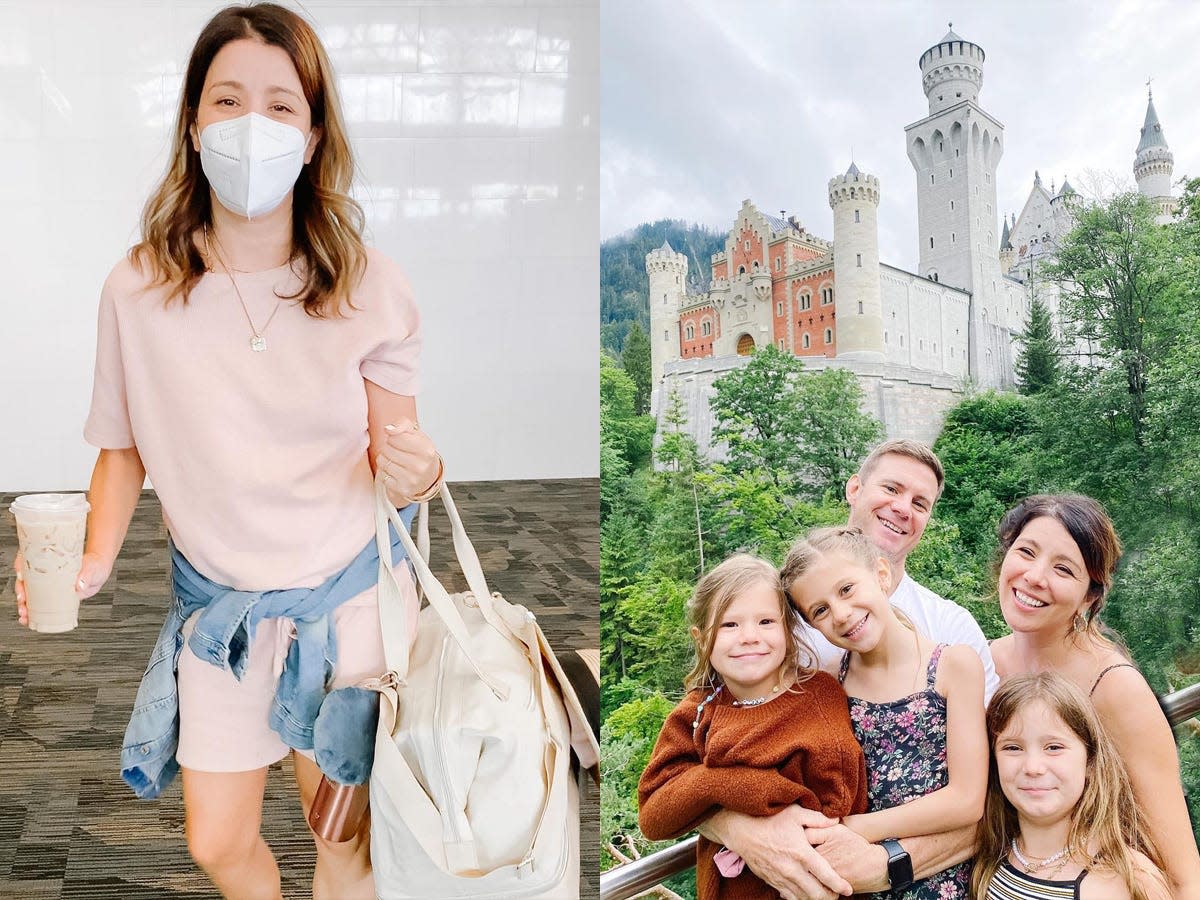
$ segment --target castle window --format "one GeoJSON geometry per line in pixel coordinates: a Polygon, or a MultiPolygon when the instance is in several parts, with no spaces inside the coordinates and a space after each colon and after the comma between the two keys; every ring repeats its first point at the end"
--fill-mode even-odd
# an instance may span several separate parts
{"type": "Polygon", "coordinates": [[[949,176],[952,180],[953,176],[953,171],[952,167],[949,171],[949,176]]]}
{"type": "Polygon", "coordinates": [[[750,242],[751,241],[747,240],[744,243],[744,249],[747,251],[751,250],[750,249],[750,242]]]}
{"type": "Polygon", "coordinates": [[[860,218],[860,210],[855,209],[854,213],[855,219],[855,223],[860,223],[861,219],[860,218]]]}
{"type": "Polygon", "coordinates": [[[821,299],[823,305],[827,305],[833,302],[833,288],[828,286],[821,289],[821,299]]]}
{"type": "Polygon", "coordinates": [[[745,265],[740,265],[738,269],[738,275],[745,274],[746,270],[744,266],[745,265]]]}
{"type": "Polygon", "coordinates": [[[664,330],[664,341],[669,341],[669,335],[667,330],[664,330]]]}
{"type": "Polygon", "coordinates": [[[949,351],[950,357],[952,360],[954,357],[954,349],[952,346],[949,351]]]}
{"type": "Polygon", "coordinates": [[[948,203],[950,203],[950,209],[953,211],[955,208],[955,202],[956,201],[952,200],[948,203]]]}
{"type": "Polygon", "coordinates": [[[810,337],[809,333],[804,333],[802,339],[802,345],[803,349],[809,349],[811,344],[810,337]]]}
{"type": "Polygon", "coordinates": [[[690,341],[694,340],[695,336],[695,330],[693,324],[689,323],[685,330],[685,336],[686,340],[690,341]]]}
{"type": "Polygon", "coordinates": [[[919,339],[919,350],[923,352],[924,347],[923,346],[923,339],[919,339]]]}
{"type": "Polygon", "coordinates": [[[668,302],[668,297],[667,293],[663,293],[663,302],[665,306],[668,302]]]}
{"type": "Polygon", "coordinates": [[[958,148],[956,148],[955,151],[955,156],[958,157],[960,152],[958,148]]]}
{"type": "Polygon", "coordinates": [[[931,185],[935,183],[935,178],[934,174],[931,173],[930,177],[930,181],[931,185]]]}
{"type": "Polygon", "coordinates": [[[900,347],[904,347],[904,336],[902,333],[899,337],[899,343],[900,347]]]}
{"type": "Polygon", "coordinates": [[[802,310],[806,310],[811,309],[811,294],[806,291],[799,296],[799,308],[802,310]]]}
{"type": "Polygon", "coordinates": [[[783,305],[780,300],[777,304],[777,308],[776,315],[781,317],[783,313],[783,305]]]}
{"type": "Polygon", "coordinates": [[[824,343],[829,346],[832,342],[833,337],[831,328],[826,328],[824,331],[824,343]]]}
{"type": "Polygon", "coordinates": [[[710,320],[706,319],[702,321],[701,328],[702,335],[707,336],[711,335],[712,331],[712,324],[710,320]]]}
{"type": "Polygon", "coordinates": [[[952,233],[952,243],[955,243],[956,241],[956,235],[953,231],[952,233]]]}
{"type": "Polygon", "coordinates": [[[775,259],[775,271],[780,271],[782,264],[782,257],[778,255],[775,259]]]}
{"type": "Polygon", "coordinates": [[[782,337],[778,341],[778,346],[780,350],[784,350],[785,348],[785,341],[782,337]]]}
{"type": "Polygon", "coordinates": [[[884,334],[884,343],[887,344],[889,343],[889,335],[887,331],[885,329],[884,334]]]}
{"type": "Polygon", "coordinates": [[[933,344],[933,352],[936,353],[937,351],[937,344],[935,341],[933,344]]]}
{"type": "Polygon", "coordinates": [[[862,256],[859,252],[856,256],[856,261],[857,267],[862,268],[862,256]]]}
{"type": "Polygon", "coordinates": [[[864,304],[862,300],[859,300],[857,305],[858,309],[858,314],[863,316],[864,312],[864,304]]]}
{"type": "Polygon", "coordinates": [[[944,147],[944,142],[939,141],[939,152],[943,151],[944,147]]]}
{"type": "Polygon", "coordinates": [[[929,240],[930,244],[930,249],[933,249],[934,245],[934,238],[931,236],[929,240]]]}

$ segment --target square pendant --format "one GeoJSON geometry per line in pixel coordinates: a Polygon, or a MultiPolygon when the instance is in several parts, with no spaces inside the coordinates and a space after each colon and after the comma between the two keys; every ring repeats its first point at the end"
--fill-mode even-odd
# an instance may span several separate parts
{"type": "Polygon", "coordinates": [[[261,352],[266,350],[267,348],[265,337],[258,335],[254,335],[250,341],[250,348],[256,352],[261,352]]]}

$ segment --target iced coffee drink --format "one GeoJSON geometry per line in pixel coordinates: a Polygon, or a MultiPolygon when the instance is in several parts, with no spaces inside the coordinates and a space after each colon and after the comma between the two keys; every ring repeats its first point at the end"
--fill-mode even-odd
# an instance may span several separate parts
{"type": "Polygon", "coordinates": [[[10,509],[15,519],[20,550],[24,560],[23,574],[29,626],[34,631],[49,633],[70,631],[77,626],[79,603],[76,584],[82,561],[89,505],[84,494],[33,494],[17,497],[10,509]]]}

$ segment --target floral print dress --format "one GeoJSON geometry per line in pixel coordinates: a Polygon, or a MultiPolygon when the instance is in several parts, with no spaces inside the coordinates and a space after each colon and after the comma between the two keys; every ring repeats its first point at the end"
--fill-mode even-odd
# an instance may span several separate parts
{"type": "MultiPolygon", "coordinates": [[[[947,708],[945,698],[934,690],[938,664],[946,644],[938,644],[933,651],[927,667],[927,682],[924,690],[892,702],[877,703],[849,697],[849,706],[854,733],[866,755],[869,812],[896,806],[944,787],[948,782],[947,757],[947,708]]],[[[947,869],[927,879],[915,882],[907,890],[882,892],[869,895],[877,900],[963,900],[969,896],[970,863],[966,862],[947,869]]],[[[848,651],[841,661],[839,681],[845,680],[851,656],[848,651]]]]}

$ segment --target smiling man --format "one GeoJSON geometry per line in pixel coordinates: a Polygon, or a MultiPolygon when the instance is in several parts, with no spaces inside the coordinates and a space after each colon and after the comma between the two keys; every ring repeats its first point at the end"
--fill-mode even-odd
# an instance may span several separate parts
{"type": "MultiPolygon", "coordinates": [[[[846,484],[846,498],[850,507],[849,524],[860,529],[890,562],[893,574],[891,603],[908,617],[916,628],[936,643],[967,644],[978,653],[985,669],[985,705],[999,684],[986,640],[978,624],[965,609],[922,586],[907,574],[905,564],[909,553],[918,545],[944,485],[944,471],[936,455],[927,446],[912,440],[890,440],[876,447],[846,484]]],[[[805,625],[805,636],[817,651],[823,668],[835,670],[843,654],[815,630],[805,625]]]]}

